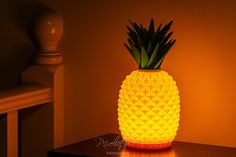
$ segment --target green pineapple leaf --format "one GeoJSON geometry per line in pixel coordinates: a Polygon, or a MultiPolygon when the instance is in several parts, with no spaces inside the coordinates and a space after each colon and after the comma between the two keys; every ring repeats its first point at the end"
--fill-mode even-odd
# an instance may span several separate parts
{"type": "Polygon", "coordinates": [[[166,44],[166,43],[169,39],[170,37],[173,33],[173,31],[169,33],[168,33],[166,37],[163,37],[165,38],[161,41],[160,45],[162,45],[162,46],[166,44]]]}
{"type": "Polygon", "coordinates": [[[138,64],[138,62],[133,50],[126,44],[123,45],[127,48],[128,51],[135,60],[137,62],[138,64]]]}
{"type": "Polygon", "coordinates": [[[170,22],[166,25],[164,26],[162,30],[160,30],[159,34],[158,39],[161,40],[165,37],[166,33],[168,32],[173,22],[172,20],[171,22],[170,22]]]}
{"type": "Polygon", "coordinates": [[[153,35],[153,43],[155,46],[158,42],[158,40],[161,29],[162,24],[160,24],[157,29],[155,33],[153,35]]]}
{"type": "Polygon", "coordinates": [[[139,50],[135,47],[131,48],[133,49],[134,55],[139,66],[141,63],[141,54],[139,50]]]}
{"type": "Polygon", "coordinates": [[[160,67],[164,59],[164,58],[168,52],[175,42],[177,40],[172,40],[174,41],[170,40],[166,45],[166,47],[161,51],[159,56],[157,58],[158,61],[154,67],[154,69],[160,69],[160,67]]]}
{"type": "Polygon", "coordinates": [[[157,55],[160,44],[158,43],[157,43],[153,52],[151,56],[147,65],[148,66],[152,65],[157,55]]]}
{"type": "Polygon", "coordinates": [[[140,36],[138,36],[138,42],[139,48],[143,47],[144,45],[144,43],[140,36]]]}
{"type": "Polygon", "coordinates": [[[142,24],[138,24],[129,20],[131,27],[127,26],[128,32],[127,31],[128,37],[128,46],[126,43],[125,46],[126,48],[135,60],[141,69],[160,69],[162,63],[166,55],[171,48],[174,44],[175,40],[170,39],[173,33],[174,32],[169,32],[171,26],[173,22],[174,21],[171,21],[167,24],[162,27],[161,23],[155,31],[154,21],[152,18],[151,20],[148,28],[145,28],[142,24]]]}
{"type": "Polygon", "coordinates": [[[135,46],[135,43],[130,39],[128,39],[128,42],[130,46],[131,47],[135,46]]]}
{"type": "Polygon", "coordinates": [[[137,24],[132,22],[129,20],[130,24],[131,24],[138,35],[139,37],[142,33],[142,30],[137,24]]]}
{"type": "Polygon", "coordinates": [[[140,23],[140,28],[143,29],[143,25],[141,24],[140,23]]]}
{"type": "Polygon", "coordinates": [[[143,29],[143,45],[146,50],[147,50],[149,42],[148,44],[149,40],[150,42],[149,35],[149,34],[147,30],[145,29],[143,29]]]}
{"type": "Polygon", "coordinates": [[[145,68],[148,62],[149,58],[146,51],[144,47],[141,47],[141,68],[145,68]]]}
{"type": "Polygon", "coordinates": [[[130,40],[133,40],[131,41],[135,44],[136,48],[138,46],[138,42],[137,35],[132,29],[127,26],[127,27],[129,31],[127,34],[128,34],[130,40]]]}
{"type": "Polygon", "coordinates": [[[163,55],[158,61],[156,65],[155,64],[154,69],[160,69],[161,64],[163,61],[165,57],[165,55],[163,55]]]}
{"type": "Polygon", "coordinates": [[[156,34],[158,34],[159,33],[161,29],[162,23],[158,26],[158,27],[155,33],[156,34]]]}
{"type": "Polygon", "coordinates": [[[152,47],[152,41],[150,40],[147,47],[147,54],[151,54],[153,48],[152,47]]]}
{"type": "Polygon", "coordinates": [[[155,30],[154,25],[154,20],[152,18],[149,26],[149,33],[154,34],[155,30]]]}

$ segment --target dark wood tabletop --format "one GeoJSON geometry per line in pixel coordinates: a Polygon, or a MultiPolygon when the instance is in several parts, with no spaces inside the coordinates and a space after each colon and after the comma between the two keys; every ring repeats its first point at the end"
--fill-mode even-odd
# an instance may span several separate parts
{"type": "Polygon", "coordinates": [[[48,152],[48,157],[76,157],[83,156],[104,157],[108,156],[119,157],[236,157],[236,148],[209,145],[190,143],[184,142],[174,141],[172,147],[164,150],[141,150],[131,149],[125,146],[125,144],[120,135],[116,134],[107,134],[73,144],[56,149],[48,152]]]}

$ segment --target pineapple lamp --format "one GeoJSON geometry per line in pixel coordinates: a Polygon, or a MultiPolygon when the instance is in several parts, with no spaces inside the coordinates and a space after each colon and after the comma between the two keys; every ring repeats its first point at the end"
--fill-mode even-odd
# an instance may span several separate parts
{"type": "Polygon", "coordinates": [[[30,32],[30,36],[38,49],[38,52],[34,60],[36,64],[46,65],[50,71],[54,71],[57,64],[59,64],[63,62],[63,57],[59,51],[58,52],[59,46],[58,46],[62,36],[63,32],[63,20],[61,16],[54,10],[50,8],[44,8],[44,10],[43,10],[34,15],[31,22],[30,32]]]}
{"type": "Polygon", "coordinates": [[[178,129],[180,116],[180,99],[178,89],[174,80],[167,72],[161,69],[161,65],[166,55],[175,42],[176,41],[170,38],[173,32],[168,32],[173,22],[172,21],[162,28],[161,25],[155,31],[153,18],[148,29],[142,27],[142,25],[138,25],[130,21],[131,29],[128,25],[128,45],[124,44],[128,51],[140,67],[127,76],[126,77],[122,84],[119,92],[118,107],[118,122],[122,137],[125,140],[126,146],[139,149],[162,149],[170,147],[176,135],[178,129]]]}

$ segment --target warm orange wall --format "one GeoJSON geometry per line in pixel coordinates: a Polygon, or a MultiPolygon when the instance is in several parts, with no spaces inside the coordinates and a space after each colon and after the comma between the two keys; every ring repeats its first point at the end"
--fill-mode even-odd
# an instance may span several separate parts
{"type": "Polygon", "coordinates": [[[236,86],[236,75],[235,71],[236,63],[235,32],[236,20],[236,3],[230,0],[221,2],[201,0],[183,1],[158,1],[154,0],[150,1],[98,1],[94,0],[82,1],[63,2],[58,8],[64,16],[65,20],[65,34],[62,48],[65,58],[65,65],[66,69],[65,74],[66,95],[65,122],[65,142],[69,143],[92,136],[109,132],[118,132],[117,117],[117,104],[118,92],[121,83],[125,76],[137,67],[123,46],[123,43],[126,39],[126,30],[127,20],[131,19],[141,23],[147,24],[152,16],[156,21],[156,23],[167,22],[172,19],[174,20],[173,28],[177,42],[164,62],[163,69],[172,74],[179,86],[181,97],[181,120],[177,140],[212,144],[230,146],[236,147],[236,124],[235,120],[236,102],[234,99],[236,86]]]}
{"type": "MultiPolygon", "coordinates": [[[[181,96],[181,120],[177,140],[229,146],[236,147],[236,124],[235,120],[236,103],[234,99],[236,86],[236,75],[235,71],[236,63],[236,29],[236,1],[228,0],[221,1],[205,0],[170,0],[166,1],[154,0],[145,1],[137,0],[122,1],[100,0],[31,0],[24,0],[20,3],[16,0],[8,0],[1,7],[1,42],[2,51],[0,59],[3,75],[5,71],[18,74],[23,68],[24,58],[18,59],[20,55],[33,51],[24,30],[19,26],[27,24],[27,20],[23,11],[30,7],[30,3],[36,2],[55,7],[64,16],[65,24],[65,32],[61,50],[65,58],[65,143],[70,143],[93,136],[109,132],[118,132],[117,117],[117,102],[120,85],[125,76],[137,67],[123,46],[126,39],[126,27],[129,18],[140,23],[147,24],[151,17],[155,19],[156,23],[174,20],[173,28],[177,42],[165,60],[163,68],[175,78],[179,87],[181,96]],[[7,65],[11,65],[10,69],[6,70],[7,65]]],[[[1,87],[5,84],[1,82],[1,87]]]]}

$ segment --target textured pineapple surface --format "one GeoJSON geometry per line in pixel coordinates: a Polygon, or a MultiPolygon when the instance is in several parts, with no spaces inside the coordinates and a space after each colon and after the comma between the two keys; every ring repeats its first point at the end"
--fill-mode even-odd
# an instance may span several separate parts
{"type": "Polygon", "coordinates": [[[118,117],[119,127],[122,136],[125,141],[130,143],[139,144],[158,144],[169,143],[173,141],[176,135],[178,129],[179,123],[180,101],[178,89],[175,82],[172,77],[167,72],[160,70],[134,70],[130,75],[126,76],[126,78],[123,82],[119,93],[118,108],[118,117]]]}

